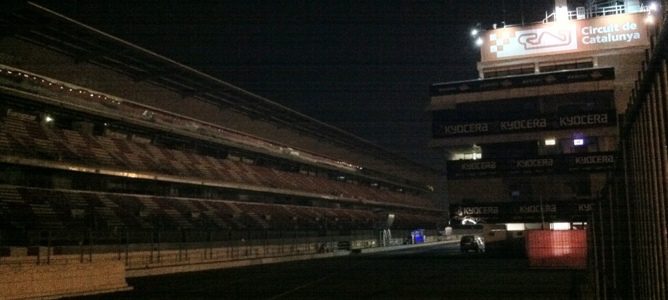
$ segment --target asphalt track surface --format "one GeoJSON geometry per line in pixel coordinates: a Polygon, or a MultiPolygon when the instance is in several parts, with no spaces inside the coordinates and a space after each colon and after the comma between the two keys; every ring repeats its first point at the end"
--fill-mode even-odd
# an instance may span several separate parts
{"type": "Polygon", "coordinates": [[[133,291],[102,295],[85,299],[468,299],[578,299],[577,286],[583,277],[582,271],[558,270],[536,270],[528,268],[526,259],[497,257],[483,254],[461,254],[456,244],[371,254],[361,254],[342,257],[190,273],[129,279],[129,284],[134,287],[133,291]]]}

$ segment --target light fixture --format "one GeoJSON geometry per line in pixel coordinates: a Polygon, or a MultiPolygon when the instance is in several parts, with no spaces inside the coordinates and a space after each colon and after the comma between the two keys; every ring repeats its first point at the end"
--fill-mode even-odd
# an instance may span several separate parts
{"type": "Polygon", "coordinates": [[[524,223],[506,223],[506,230],[509,231],[523,231],[526,229],[524,223]]]}
{"type": "Polygon", "coordinates": [[[584,139],[580,138],[575,138],[577,139],[573,139],[573,145],[576,146],[580,146],[584,145],[584,139]]]}
{"type": "Polygon", "coordinates": [[[475,45],[479,47],[483,45],[483,43],[484,43],[482,38],[480,37],[478,37],[475,41],[475,45]]]}
{"type": "Polygon", "coordinates": [[[461,221],[461,224],[464,225],[475,225],[478,223],[472,218],[468,217],[464,217],[461,221]]]}
{"type": "Polygon", "coordinates": [[[471,36],[477,36],[479,32],[479,30],[474,28],[474,29],[471,30],[471,36]]]}
{"type": "Polygon", "coordinates": [[[552,146],[556,145],[556,139],[554,138],[546,138],[544,142],[546,146],[552,146]]]}
{"type": "Polygon", "coordinates": [[[570,223],[566,222],[556,222],[554,223],[550,223],[550,229],[553,230],[570,230],[571,228],[571,227],[570,223]]]}
{"type": "Polygon", "coordinates": [[[48,115],[46,115],[44,119],[44,120],[46,123],[50,123],[54,121],[53,117],[52,117],[48,115]]]}
{"type": "Polygon", "coordinates": [[[658,8],[658,6],[656,2],[651,2],[648,7],[649,7],[649,11],[656,11],[658,8]]]}
{"type": "Polygon", "coordinates": [[[654,22],[655,20],[653,15],[649,14],[648,14],[644,20],[645,24],[654,24],[654,22]]]}
{"type": "Polygon", "coordinates": [[[560,5],[555,7],[555,21],[558,22],[562,22],[567,21],[569,20],[568,11],[568,7],[565,5],[560,5]]]}

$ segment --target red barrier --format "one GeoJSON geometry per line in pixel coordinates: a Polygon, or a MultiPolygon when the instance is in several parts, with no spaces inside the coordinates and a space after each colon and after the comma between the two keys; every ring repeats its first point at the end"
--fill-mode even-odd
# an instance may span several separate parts
{"type": "Polygon", "coordinates": [[[585,230],[566,230],[562,231],[540,230],[530,230],[526,232],[526,250],[529,261],[529,266],[536,268],[555,268],[578,269],[585,269],[587,266],[587,234],[585,230]]]}

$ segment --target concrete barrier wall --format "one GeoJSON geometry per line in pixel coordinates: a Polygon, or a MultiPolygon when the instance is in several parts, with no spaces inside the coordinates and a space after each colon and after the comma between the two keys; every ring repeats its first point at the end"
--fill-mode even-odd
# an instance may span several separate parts
{"type": "Polygon", "coordinates": [[[338,255],[346,255],[350,252],[336,251],[336,241],[329,242],[304,242],[287,244],[247,245],[243,244],[231,246],[217,246],[190,248],[185,247],[180,249],[165,249],[156,245],[152,250],[139,250],[124,252],[88,252],[85,248],[78,254],[57,255],[43,246],[34,251],[34,255],[28,256],[0,257],[0,266],[5,267],[11,266],[16,267],[21,266],[26,267],[30,265],[44,267],[50,266],[65,272],[73,266],[80,265],[84,266],[94,263],[113,263],[128,271],[122,276],[133,277],[185,272],[259,264],[308,259],[330,257],[338,255]]]}
{"type": "MultiPolygon", "coordinates": [[[[121,252],[89,253],[54,255],[44,247],[38,251],[39,255],[6,257],[0,258],[0,299],[50,298],[110,292],[128,289],[125,277],[138,277],[236,267],[292,261],[324,258],[351,254],[350,251],[337,250],[337,242],[304,242],[291,244],[273,245],[243,245],[216,247],[200,247],[193,249],[161,249],[121,252]]],[[[403,245],[391,247],[365,247],[363,252],[388,251],[439,244],[436,242],[417,245],[403,245]]],[[[369,240],[359,240],[362,244],[369,240]]]]}
{"type": "Polygon", "coordinates": [[[130,289],[126,282],[126,275],[123,263],[116,261],[104,261],[89,263],[76,263],[37,265],[31,258],[30,260],[6,262],[0,265],[0,299],[54,298],[66,296],[72,296],[93,294],[125,290],[130,289]]]}

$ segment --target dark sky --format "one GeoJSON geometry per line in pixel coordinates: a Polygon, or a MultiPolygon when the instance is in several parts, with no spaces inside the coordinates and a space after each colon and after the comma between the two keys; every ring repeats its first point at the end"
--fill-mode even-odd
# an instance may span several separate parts
{"type": "Polygon", "coordinates": [[[493,22],[513,24],[538,21],[552,4],[552,0],[381,1],[185,1],[173,0],[151,1],[57,1],[37,0],[36,2],[79,21],[200,70],[320,120],[329,123],[424,164],[440,160],[427,147],[431,132],[430,115],[427,110],[430,83],[477,78],[476,65],[479,55],[468,33],[471,27],[479,22],[488,29],[493,22]]]}

